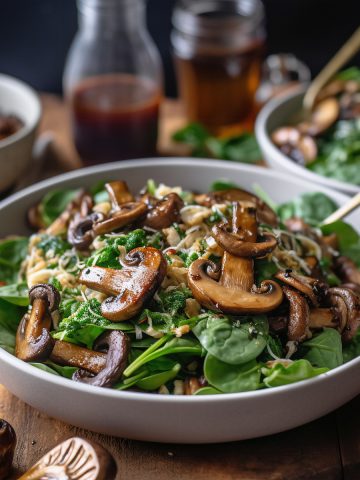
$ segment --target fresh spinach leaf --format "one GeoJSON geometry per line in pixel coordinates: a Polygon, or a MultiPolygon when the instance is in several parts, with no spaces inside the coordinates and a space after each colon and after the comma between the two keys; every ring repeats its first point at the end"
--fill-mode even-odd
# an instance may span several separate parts
{"type": "Polygon", "coordinates": [[[307,353],[302,357],[307,360],[313,365],[319,367],[325,367],[329,369],[335,368],[343,364],[342,346],[341,337],[338,331],[332,328],[324,328],[324,331],[316,335],[308,341],[302,343],[302,347],[308,349],[307,353]]]}
{"type": "Polygon", "coordinates": [[[265,377],[263,381],[267,387],[274,387],[286,385],[317,376],[328,371],[329,369],[325,367],[321,368],[314,368],[309,361],[304,359],[299,359],[286,366],[280,363],[278,363],[271,367],[262,367],[261,372],[265,377]]]}
{"type": "Polygon", "coordinates": [[[154,373],[139,380],[135,385],[140,388],[147,391],[152,391],[158,389],[162,385],[175,378],[179,372],[181,368],[181,364],[176,363],[171,370],[155,373],[154,373]]]}
{"type": "Polygon", "coordinates": [[[29,303],[28,293],[28,289],[26,283],[16,283],[14,284],[7,285],[0,287],[0,298],[12,304],[20,306],[27,306],[29,303]]]}
{"type": "Polygon", "coordinates": [[[33,362],[29,364],[39,369],[51,374],[64,377],[70,379],[71,379],[74,373],[77,369],[78,368],[66,366],[60,366],[52,362],[48,361],[49,362],[43,363],[33,362]]]}
{"type": "Polygon", "coordinates": [[[282,222],[292,217],[297,217],[301,218],[310,225],[315,226],[319,225],[321,222],[337,209],[335,202],[324,194],[319,192],[315,193],[306,193],[297,197],[293,200],[279,206],[277,210],[278,216],[282,222]]]}
{"type": "Polygon", "coordinates": [[[201,396],[202,395],[211,395],[224,393],[211,386],[206,386],[197,390],[194,394],[195,395],[201,396]]]}
{"type": "Polygon", "coordinates": [[[73,189],[55,189],[48,192],[43,198],[39,206],[39,210],[43,221],[45,226],[50,226],[57,217],[64,211],[70,202],[74,200],[80,191],[73,189]]]}
{"type": "Polygon", "coordinates": [[[29,238],[21,237],[16,238],[10,238],[0,241],[0,282],[11,283],[15,283],[18,279],[18,275],[21,264],[27,255],[29,238]]]}
{"type": "Polygon", "coordinates": [[[197,337],[204,348],[213,356],[225,363],[233,365],[237,365],[246,363],[256,358],[263,350],[267,344],[268,330],[268,323],[265,316],[256,316],[250,319],[246,318],[242,321],[233,321],[226,317],[221,317],[214,315],[210,315],[202,320],[193,328],[193,332],[197,337]]]}
{"type": "Polygon", "coordinates": [[[209,384],[224,393],[232,393],[256,390],[260,385],[260,366],[254,359],[248,362],[240,365],[231,365],[221,361],[209,353],[208,353],[205,359],[204,366],[204,373],[209,384]]]}
{"type": "Polygon", "coordinates": [[[0,299],[0,347],[13,354],[15,347],[16,332],[19,323],[26,310],[26,309],[20,307],[0,299]]]}

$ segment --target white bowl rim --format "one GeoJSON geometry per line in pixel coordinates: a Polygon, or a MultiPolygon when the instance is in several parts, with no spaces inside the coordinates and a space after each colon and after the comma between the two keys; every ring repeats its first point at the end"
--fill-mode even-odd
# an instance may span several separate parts
{"type": "MultiPolygon", "coordinates": [[[[0,347],[0,360],[17,368],[37,379],[61,386],[65,389],[91,394],[98,397],[119,398],[123,397],[134,402],[152,401],[177,403],[190,402],[208,403],[221,401],[230,402],[243,399],[248,399],[273,395],[281,395],[286,391],[293,391],[324,382],[327,378],[340,375],[344,371],[360,363],[360,356],[338,367],[318,376],[288,385],[246,392],[232,393],[225,393],[213,395],[196,396],[168,395],[159,395],[155,393],[147,393],[116,390],[88,385],[46,372],[24,362],[0,347]]],[[[154,166],[171,165],[190,166],[195,164],[206,167],[210,164],[221,167],[223,171],[236,169],[257,174],[289,180],[293,180],[290,175],[261,167],[234,163],[229,161],[219,161],[207,159],[183,158],[167,157],[169,158],[154,158],[130,160],[97,165],[76,170],[41,181],[18,192],[0,202],[0,210],[14,202],[35,193],[43,188],[49,188],[61,185],[62,181],[78,179],[84,175],[110,172],[120,166],[141,168],[150,164],[154,166]]],[[[347,196],[339,192],[332,192],[324,186],[313,185],[315,189],[341,200],[346,200],[347,196]]],[[[296,179],[296,183],[309,187],[310,183],[302,179],[296,179]]]]}
{"type": "Polygon", "coordinates": [[[269,117],[281,106],[292,101],[296,97],[304,96],[305,89],[301,88],[293,92],[282,95],[271,100],[262,108],[257,117],[255,124],[255,134],[258,141],[263,150],[269,152],[269,156],[275,158],[276,162],[283,167],[290,174],[288,165],[290,164],[294,173],[298,173],[301,177],[306,178],[313,182],[353,195],[357,189],[360,191],[360,185],[358,185],[330,178],[312,171],[295,163],[279,149],[274,145],[269,136],[267,128],[269,117]]]}
{"type": "Polygon", "coordinates": [[[23,90],[24,93],[34,102],[35,112],[35,116],[33,122],[28,123],[24,122],[24,126],[19,129],[18,131],[2,140],[0,140],[0,150],[11,145],[15,143],[19,140],[27,136],[39,123],[42,111],[41,103],[38,95],[34,89],[23,81],[12,76],[0,73],[0,85],[2,84],[6,86],[14,86],[23,90]]]}

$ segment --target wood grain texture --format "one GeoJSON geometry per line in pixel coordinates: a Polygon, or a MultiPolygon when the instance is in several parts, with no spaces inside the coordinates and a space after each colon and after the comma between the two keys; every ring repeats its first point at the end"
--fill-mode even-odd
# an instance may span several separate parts
{"type": "Polygon", "coordinates": [[[336,417],[338,432],[341,457],[343,467],[344,479],[347,480],[360,480],[360,395],[336,412],[336,417]]]}
{"type": "MultiPolygon", "coordinates": [[[[80,436],[98,443],[107,449],[116,459],[118,467],[118,479],[135,480],[166,480],[170,479],[183,480],[229,480],[233,479],[246,480],[339,480],[343,478],[338,443],[335,414],[329,415],[317,421],[291,431],[260,439],[225,444],[207,445],[167,445],[126,440],[97,434],[70,426],[49,417],[31,408],[0,387],[0,416],[11,422],[17,433],[18,443],[15,451],[13,480],[35,463],[48,451],[59,443],[73,436],[80,436]]],[[[344,424],[344,428],[351,429],[352,419],[349,425],[344,424]]],[[[358,431],[352,435],[358,435],[357,440],[359,445],[360,435],[358,431]]]]}

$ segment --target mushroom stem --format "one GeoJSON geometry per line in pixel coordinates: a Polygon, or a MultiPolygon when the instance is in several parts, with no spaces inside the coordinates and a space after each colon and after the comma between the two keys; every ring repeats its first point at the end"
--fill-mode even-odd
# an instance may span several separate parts
{"type": "Polygon", "coordinates": [[[289,341],[301,342],[310,337],[311,335],[309,328],[309,307],[307,302],[305,298],[299,293],[291,288],[287,287],[283,287],[283,291],[290,305],[289,310],[289,314],[288,329],[287,329],[289,341]]]}
{"type": "Polygon", "coordinates": [[[334,310],[330,308],[315,308],[310,310],[310,314],[309,325],[311,329],[317,329],[326,327],[327,328],[338,328],[338,321],[337,316],[334,310]]]}
{"type": "Polygon", "coordinates": [[[121,180],[117,181],[110,182],[105,184],[105,187],[109,195],[112,206],[112,210],[114,211],[118,209],[120,205],[131,202],[134,202],[134,198],[129,189],[126,182],[121,180]]]}
{"type": "Polygon", "coordinates": [[[50,360],[60,365],[81,368],[93,374],[97,374],[105,367],[107,354],[101,352],[97,352],[68,342],[57,340],[50,356],[50,360]]]}
{"type": "MultiPolygon", "coordinates": [[[[215,264],[203,259],[199,259],[192,263],[188,271],[188,282],[194,296],[200,304],[212,310],[233,314],[240,314],[263,313],[273,310],[279,306],[283,297],[282,291],[279,285],[275,282],[268,280],[262,282],[258,289],[254,284],[254,263],[252,259],[237,257],[225,251],[222,260],[221,272],[219,280],[214,275],[217,269],[215,264]]],[[[256,210],[253,204],[246,204],[234,203],[233,208],[233,218],[232,223],[233,233],[238,234],[247,241],[255,241],[257,234],[256,210]]]]}

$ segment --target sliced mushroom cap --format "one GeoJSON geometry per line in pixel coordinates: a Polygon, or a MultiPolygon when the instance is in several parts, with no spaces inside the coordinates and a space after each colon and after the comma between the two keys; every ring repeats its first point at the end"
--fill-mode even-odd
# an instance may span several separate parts
{"type": "Polygon", "coordinates": [[[281,127],[273,132],[272,136],[271,136],[274,143],[284,154],[288,156],[301,165],[306,165],[315,159],[318,151],[316,143],[312,137],[308,134],[301,133],[296,127],[281,127]]]}
{"type": "Polygon", "coordinates": [[[17,480],[21,480],[104,480],[114,480],[117,476],[117,469],[115,461],[112,457],[103,447],[99,445],[79,437],[72,437],[61,443],[48,452],[34,465],[17,480]]]}
{"type": "Polygon", "coordinates": [[[104,184],[109,195],[113,211],[115,211],[123,204],[130,203],[134,203],[134,198],[130,191],[126,182],[124,181],[115,181],[104,184]]]}
{"type": "Polygon", "coordinates": [[[274,275],[277,279],[281,281],[287,285],[304,294],[309,298],[314,306],[319,306],[327,291],[327,285],[315,278],[305,276],[296,274],[290,271],[284,272],[278,272],[274,275]]]}
{"type": "Polygon", "coordinates": [[[98,267],[89,267],[84,269],[81,274],[79,282],[94,290],[110,295],[102,304],[101,309],[102,315],[109,320],[116,322],[129,319],[136,315],[142,308],[145,303],[151,298],[160,285],[164,278],[167,266],[165,259],[160,251],[151,247],[139,247],[129,252],[123,261],[123,268],[120,270],[98,267]]]}
{"type": "Polygon", "coordinates": [[[67,235],[67,239],[70,244],[79,250],[86,250],[90,245],[94,239],[95,235],[93,228],[95,224],[104,220],[104,215],[100,213],[95,212],[85,217],[80,216],[82,215],[75,215],[74,219],[70,222],[67,235]]]}
{"type": "Polygon", "coordinates": [[[53,362],[60,365],[76,367],[87,371],[92,374],[97,374],[106,366],[106,354],[101,352],[97,352],[72,343],[56,340],[50,358],[53,362]]]}
{"type": "Polygon", "coordinates": [[[299,130],[303,135],[317,136],[325,131],[335,123],[339,116],[340,110],[339,101],[335,98],[331,97],[323,100],[315,105],[315,107],[311,115],[309,122],[304,122],[298,125],[299,130]]]}
{"type": "Polygon", "coordinates": [[[293,289],[288,287],[283,287],[283,291],[285,296],[289,302],[290,306],[289,311],[289,317],[287,334],[289,341],[302,342],[312,336],[309,329],[310,311],[309,306],[305,298],[300,293],[293,289]]]}
{"type": "Polygon", "coordinates": [[[328,297],[331,304],[337,311],[341,319],[342,341],[347,344],[356,334],[360,326],[360,298],[357,294],[350,290],[341,286],[339,287],[333,287],[329,289],[328,297]]]}
{"type": "Polygon", "coordinates": [[[6,479],[10,475],[16,443],[16,436],[15,432],[13,428],[6,420],[0,419],[0,479],[6,479]]]}
{"type": "Polygon", "coordinates": [[[346,82],[340,79],[335,79],[331,81],[326,85],[321,90],[316,98],[316,102],[320,102],[329,97],[334,97],[340,94],[345,88],[346,82]]]}
{"type": "Polygon", "coordinates": [[[124,332],[115,330],[105,332],[94,342],[94,350],[101,350],[106,349],[107,353],[105,366],[96,376],[91,376],[84,370],[79,370],[73,374],[73,380],[96,386],[103,387],[110,387],[116,383],[120,378],[127,364],[127,361],[130,350],[130,342],[128,337],[124,332]]]}
{"type": "Polygon", "coordinates": [[[314,308],[310,310],[310,318],[309,325],[311,329],[330,328],[339,328],[339,317],[336,311],[336,309],[332,308],[314,308]]]}
{"type": "Polygon", "coordinates": [[[185,205],[183,201],[178,194],[174,193],[170,193],[156,203],[154,207],[148,212],[145,222],[145,225],[156,230],[161,230],[161,229],[170,227],[174,223],[180,221],[180,210],[185,205]]]}
{"type": "Polygon", "coordinates": [[[248,257],[253,258],[262,257],[273,251],[277,245],[277,239],[272,233],[266,232],[260,236],[259,241],[253,242],[246,242],[241,235],[232,233],[227,230],[228,225],[224,223],[220,223],[212,228],[212,233],[218,245],[222,247],[225,250],[233,255],[241,257],[248,257]]]}
{"type": "MultiPolygon", "coordinates": [[[[264,313],[275,309],[281,303],[283,296],[280,286],[275,282],[268,280],[262,282],[258,289],[254,284],[254,267],[253,260],[249,258],[236,257],[225,250],[222,260],[221,272],[214,263],[204,259],[199,259],[192,263],[188,271],[188,283],[196,300],[202,305],[212,310],[233,314],[264,313]]],[[[253,204],[233,204],[233,233],[242,235],[245,242],[252,242],[256,240],[257,234],[256,209],[253,204]]]]}
{"type": "Polygon", "coordinates": [[[353,260],[345,256],[337,256],[339,257],[334,257],[333,262],[334,270],[337,276],[345,283],[354,283],[360,286],[360,272],[357,266],[353,260]]]}
{"type": "Polygon", "coordinates": [[[278,218],[276,213],[262,200],[257,196],[247,191],[237,188],[230,188],[225,190],[210,192],[208,194],[198,195],[194,198],[198,204],[209,207],[215,204],[238,202],[252,202],[256,207],[257,220],[262,223],[275,227],[278,225],[278,218]]]}
{"type": "Polygon", "coordinates": [[[32,308],[30,313],[25,314],[19,324],[16,336],[16,344],[15,353],[18,358],[28,362],[46,360],[50,355],[54,345],[54,341],[50,334],[50,330],[52,322],[50,313],[58,309],[60,301],[60,295],[56,288],[51,285],[45,284],[39,284],[32,287],[29,292],[29,297],[32,308]]]}
{"type": "Polygon", "coordinates": [[[147,213],[147,208],[145,204],[141,202],[131,202],[124,204],[120,205],[116,211],[108,218],[93,225],[93,229],[96,235],[102,235],[117,230],[135,222],[141,219],[147,213]]]}

